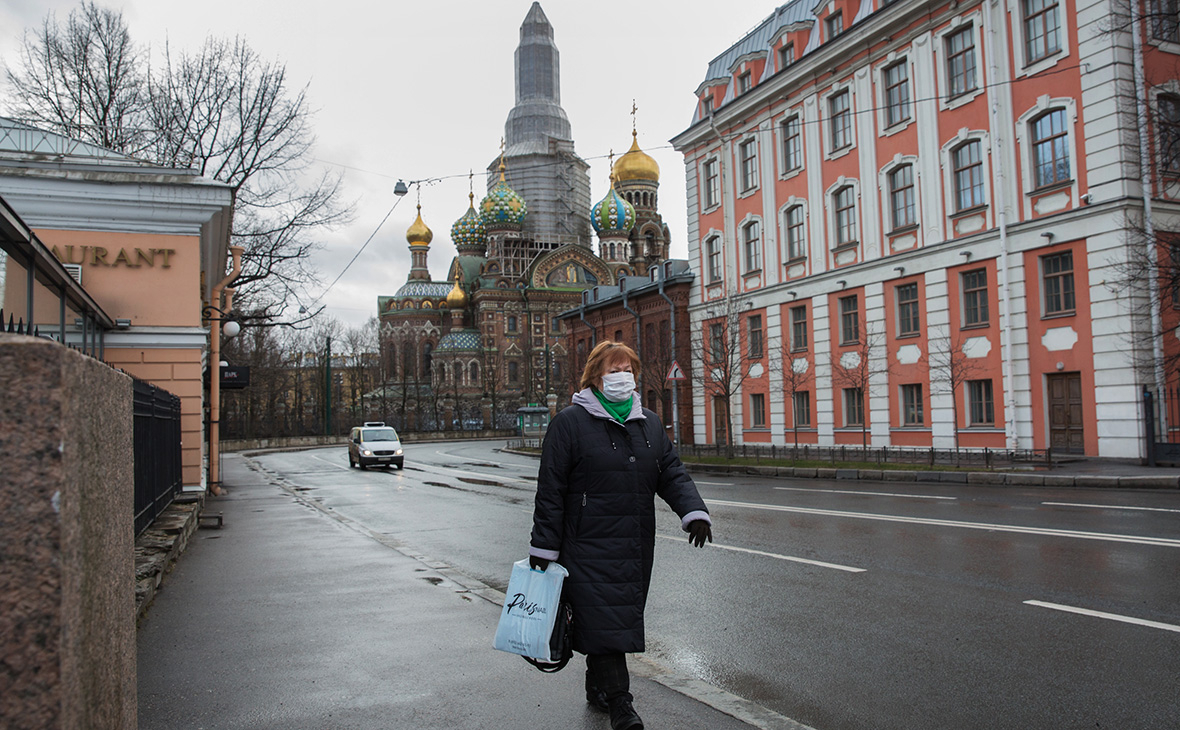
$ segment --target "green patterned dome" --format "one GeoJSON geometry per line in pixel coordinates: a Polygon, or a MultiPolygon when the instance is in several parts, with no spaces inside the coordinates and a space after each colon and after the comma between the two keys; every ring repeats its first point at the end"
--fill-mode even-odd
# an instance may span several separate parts
{"type": "Polygon", "coordinates": [[[507,185],[504,175],[504,165],[501,161],[500,170],[500,179],[481,202],[480,217],[485,229],[506,228],[519,228],[527,213],[527,206],[523,198],[507,185]]]}
{"type": "Polygon", "coordinates": [[[595,230],[600,235],[611,233],[625,233],[630,231],[635,222],[635,208],[614,190],[613,183],[605,197],[592,208],[591,217],[591,222],[595,230]]]}
{"type": "Polygon", "coordinates": [[[474,255],[481,256],[485,254],[487,242],[486,231],[480,215],[474,208],[473,199],[475,195],[469,194],[470,202],[468,211],[452,225],[451,232],[452,241],[460,255],[474,255]]]}

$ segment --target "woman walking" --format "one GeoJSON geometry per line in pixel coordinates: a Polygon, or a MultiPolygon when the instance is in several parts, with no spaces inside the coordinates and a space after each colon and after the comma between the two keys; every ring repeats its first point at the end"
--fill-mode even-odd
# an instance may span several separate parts
{"type": "Polygon", "coordinates": [[[633,706],[625,653],[645,651],[643,615],[653,566],[655,531],[655,495],[659,495],[678,515],[690,542],[699,547],[712,540],[711,521],[706,507],[654,412],[641,406],[633,375],[639,368],[638,356],[627,345],[602,341],[589,355],[579,390],[569,407],[560,412],[549,425],[543,444],[530,547],[530,565],[543,571],[551,561],[558,561],[569,570],[563,593],[574,609],[574,649],[587,655],[586,691],[588,703],[610,713],[612,730],[641,730],[644,726],[633,706]]]}

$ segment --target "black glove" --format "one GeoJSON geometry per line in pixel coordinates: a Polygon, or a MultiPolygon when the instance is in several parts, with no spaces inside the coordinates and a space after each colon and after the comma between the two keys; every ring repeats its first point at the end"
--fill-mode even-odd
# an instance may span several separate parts
{"type": "Polygon", "coordinates": [[[544,571],[546,570],[550,562],[549,560],[539,557],[530,555],[529,560],[530,568],[535,570],[544,571]]]}
{"type": "Polygon", "coordinates": [[[711,526],[704,520],[693,520],[688,527],[689,534],[688,541],[699,548],[703,547],[706,541],[712,543],[712,537],[711,526]]]}

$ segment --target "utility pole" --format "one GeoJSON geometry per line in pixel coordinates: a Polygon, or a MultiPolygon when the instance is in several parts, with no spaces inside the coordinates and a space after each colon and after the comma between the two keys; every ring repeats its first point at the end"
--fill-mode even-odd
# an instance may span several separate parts
{"type": "Polygon", "coordinates": [[[324,436],[331,435],[331,403],[332,399],[331,395],[332,387],[331,360],[331,338],[329,335],[326,340],[325,385],[324,436]]]}

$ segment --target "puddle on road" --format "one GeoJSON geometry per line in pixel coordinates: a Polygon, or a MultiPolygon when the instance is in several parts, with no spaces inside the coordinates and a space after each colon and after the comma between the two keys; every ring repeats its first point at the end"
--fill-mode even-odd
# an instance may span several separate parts
{"type": "Polygon", "coordinates": [[[426,576],[421,578],[435,586],[442,584],[443,580],[442,578],[434,576],[426,576]]]}
{"type": "Polygon", "coordinates": [[[502,468],[500,464],[491,463],[473,462],[466,462],[462,464],[466,466],[485,468],[502,468]]]}
{"type": "Polygon", "coordinates": [[[497,481],[480,479],[467,477],[458,477],[459,480],[465,483],[483,486],[487,486],[504,487],[505,485],[497,481]]]}

